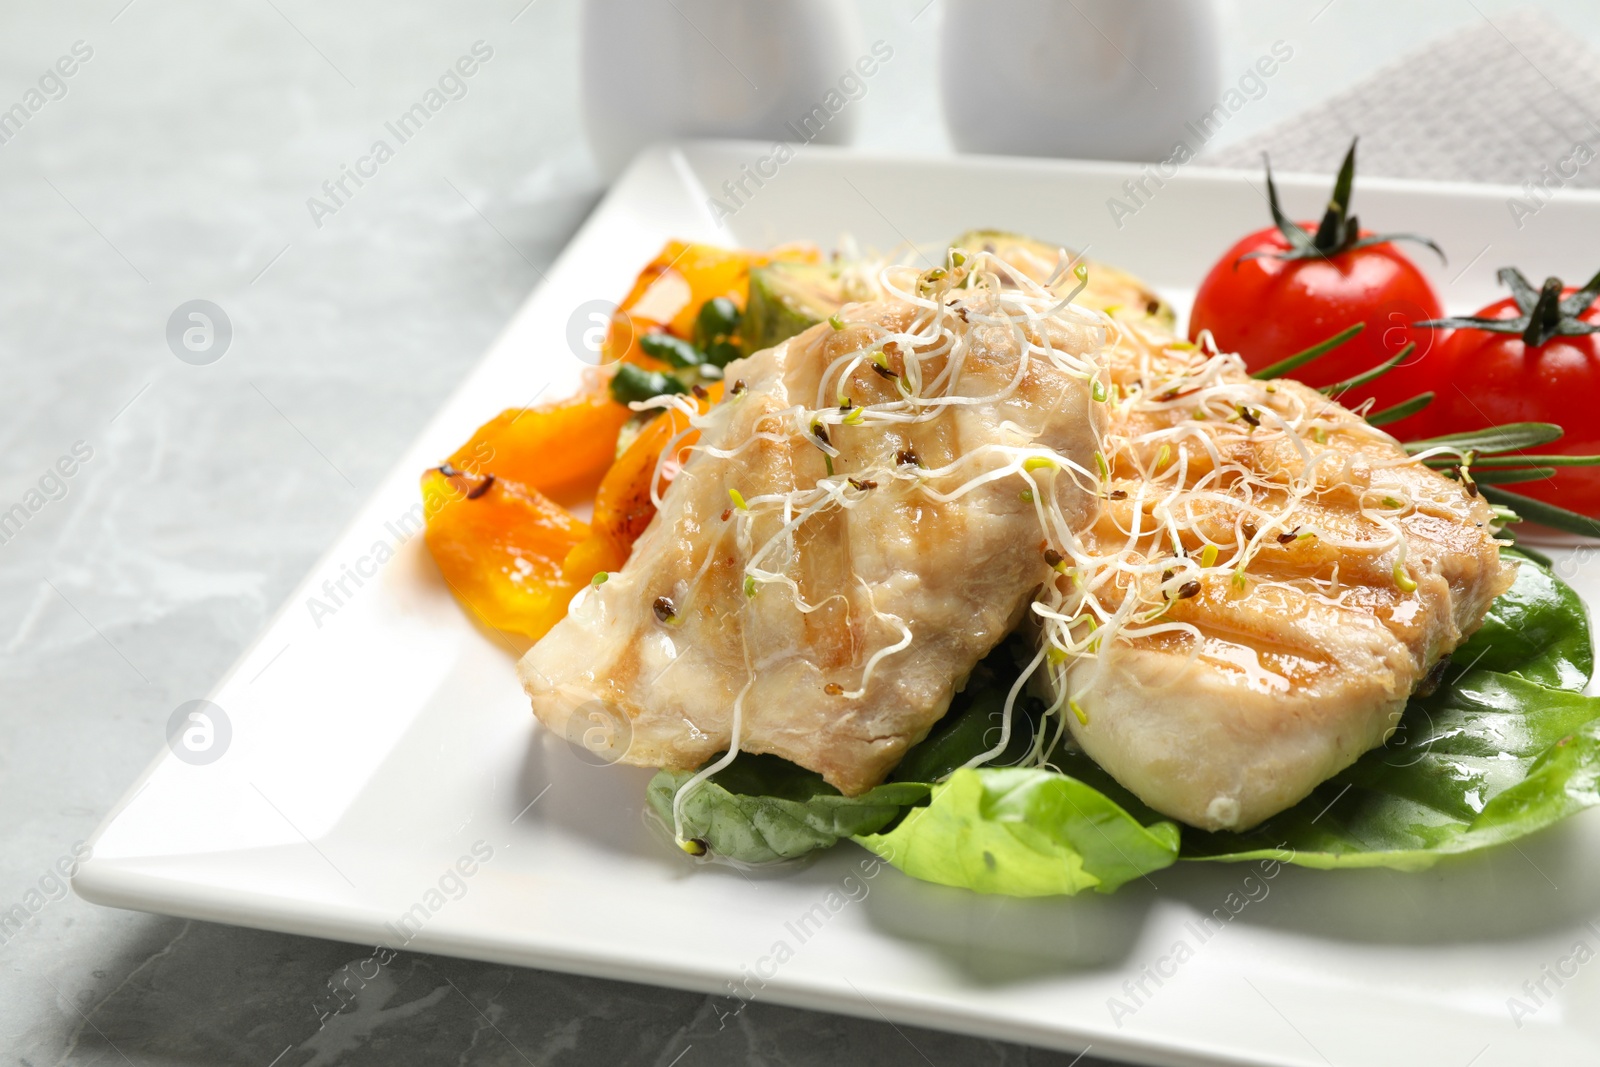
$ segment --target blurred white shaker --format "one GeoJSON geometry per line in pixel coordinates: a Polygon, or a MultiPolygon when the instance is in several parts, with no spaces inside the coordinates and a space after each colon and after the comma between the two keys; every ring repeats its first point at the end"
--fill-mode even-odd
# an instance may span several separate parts
{"type": "MultiPolygon", "coordinates": [[[[581,78],[583,115],[591,145],[605,175],[613,178],[640,149],[657,141],[679,137],[732,137],[796,141],[783,124],[796,121],[819,105],[857,58],[859,32],[845,0],[585,0],[581,26],[581,78]]],[[[846,143],[856,128],[854,109],[846,107],[831,119],[814,140],[825,143],[846,143]]]]}
{"type": "Polygon", "coordinates": [[[1042,156],[1154,161],[1166,158],[1183,135],[1183,123],[1212,107],[1221,92],[1220,35],[1215,0],[946,0],[940,48],[940,81],[945,120],[953,143],[959,151],[1042,156]]]}

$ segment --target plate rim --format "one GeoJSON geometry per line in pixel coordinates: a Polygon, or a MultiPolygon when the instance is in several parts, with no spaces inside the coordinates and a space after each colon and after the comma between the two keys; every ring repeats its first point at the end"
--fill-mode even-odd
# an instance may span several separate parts
{"type": "MultiPolygon", "coordinates": [[[[71,880],[74,891],[89,903],[350,942],[353,934],[375,932],[362,916],[338,917],[340,906],[321,901],[322,916],[296,912],[289,898],[264,896],[254,911],[242,907],[238,893],[230,902],[206,904],[204,884],[179,883],[139,867],[149,856],[125,861],[99,859],[91,853],[71,880]]],[[[1094,1046],[1111,1054],[1174,1067],[1222,1063],[1282,1064],[1299,1061],[1281,1057],[1263,1058],[1220,1047],[1202,1047],[1191,1041],[1163,1041],[1148,1032],[1118,1032],[1105,1023],[1077,1018],[1051,1029],[973,1012],[953,1020],[950,1005],[935,1004],[915,992],[897,999],[880,993],[893,1015],[911,1024],[1075,1052],[1094,1046]]],[[[470,391],[470,382],[530,308],[550,288],[549,277],[565,274],[585,243],[632,194],[642,176],[675,153],[763,151],[770,146],[757,140],[687,140],[663,142],[642,151],[595,206],[486,348],[419,430],[416,440],[428,438],[470,391]]],[[[721,982],[703,965],[684,959],[673,966],[641,967],[618,956],[532,950],[495,952],[486,937],[452,933],[449,923],[424,930],[406,949],[716,994],[721,982]]],[[[1138,175],[1141,164],[1006,156],[911,154],[810,144],[805,153],[827,163],[916,164],[972,171],[1022,171],[1043,174],[1138,175]]],[[[337,533],[208,693],[211,698],[230,685],[299,603],[308,585],[337,560],[342,544],[363,526],[393,480],[410,472],[408,444],[337,533]]],[[[762,997],[767,1002],[870,1019],[888,1017],[873,1004],[854,1005],[837,994],[792,981],[765,986],[762,997]]],[[[1363,188],[1494,201],[1521,191],[1516,187],[1430,180],[1364,177],[1363,188]]],[[[129,811],[162,765],[177,758],[163,747],[123,793],[87,840],[91,849],[118,819],[129,811]]],[[[1207,167],[1197,162],[1183,168],[1187,179],[1230,185],[1257,177],[1250,170],[1207,167]]],[[[1281,172],[1273,177],[1288,187],[1327,182],[1328,173],[1281,172]]],[[[1600,190],[1558,190],[1555,199],[1600,207],[1600,190]]]]}

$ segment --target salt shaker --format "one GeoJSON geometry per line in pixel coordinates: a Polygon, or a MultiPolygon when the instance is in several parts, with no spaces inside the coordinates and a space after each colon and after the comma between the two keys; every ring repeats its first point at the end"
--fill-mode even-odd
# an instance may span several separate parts
{"type": "Polygon", "coordinates": [[[581,23],[581,92],[583,116],[593,152],[607,178],[616,175],[641,148],[657,141],[683,137],[722,137],[846,144],[854,134],[858,108],[825,105],[847,97],[840,90],[841,78],[850,86],[861,80],[851,74],[860,48],[854,15],[842,0],[585,0],[581,23]]]}
{"type": "Polygon", "coordinates": [[[1167,158],[1188,133],[1184,123],[1213,106],[1221,91],[1220,34],[1215,0],[946,0],[940,47],[940,81],[945,120],[953,144],[959,151],[1042,156],[1155,161],[1167,158]]]}

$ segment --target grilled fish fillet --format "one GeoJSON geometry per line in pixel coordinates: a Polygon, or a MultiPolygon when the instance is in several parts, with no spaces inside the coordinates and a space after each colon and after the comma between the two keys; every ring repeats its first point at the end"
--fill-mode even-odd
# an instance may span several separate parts
{"type": "MultiPolygon", "coordinates": [[[[974,293],[958,307],[894,299],[845,307],[843,331],[825,324],[727,367],[728,397],[704,416],[702,435],[622,570],[575,598],[567,617],[525,655],[518,668],[537,717],[559,734],[594,711],[629,726],[616,735],[610,757],[645,766],[693,769],[726,749],[775,754],[819,773],[843,793],[854,796],[878,783],[941,716],[979,659],[1016,626],[1032,594],[1053,575],[1041,554],[1038,517],[1017,473],[1029,454],[1091,471],[1106,407],[1092,400],[1086,376],[1028,349],[1046,345],[1069,362],[1090,357],[1104,342],[1104,329],[1072,315],[1045,318],[1021,330],[1002,321],[995,294],[974,293]],[[916,394],[951,398],[916,421],[844,421],[840,397],[870,413],[898,401],[910,351],[921,375],[916,394]],[[938,345],[912,343],[938,334],[938,345]]],[[[1055,501],[1074,526],[1087,526],[1097,509],[1092,491],[1064,477],[1053,480],[1055,501]]]]}
{"type": "Polygon", "coordinates": [[[1090,757],[1153,808],[1202,829],[1245,829],[1290,806],[1391,734],[1413,689],[1480,624],[1491,602],[1514,582],[1514,567],[1501,561],[1488,505],[1465,487],[1409,457],[1393,439],[1314,390],[1289,380],[1256,382],[1236,357],[1210,357],[1148,323],[1131,325],[1109,354],[1109,371],[1124,400],[1115,401],[1105,448],[1111,470],[1104,507],[1081,541],[1089,556],[1124,554],[1095,595],[1113,613],[1131,596],[1153,620],[1060,665],[1056,675],[1083,715],[1066,716],[1073,735],[1090,757]]]}

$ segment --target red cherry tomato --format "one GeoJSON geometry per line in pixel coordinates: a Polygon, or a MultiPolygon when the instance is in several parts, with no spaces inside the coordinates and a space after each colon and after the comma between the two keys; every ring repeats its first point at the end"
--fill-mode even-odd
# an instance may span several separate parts
{"type": "MultiPolygon", "coordinates": [[[[1574,455],[1600,453],[1600,421],[1595,414],[1595,400],[1600,397],[1600,335],[1557,336],[1537,347],[1528,348],[1520,335],[1461,328],[1452,332],[1437,348],[1429,363],[1439,396],[1431,406],[1434,433],[1451,433],[1522,421],[1550,422],[1564,427],[1565,435],[1556,442],[1538,447],[1535,452],[1574,455]]],[[[1507,490],[1600,518],[1600,467],[1557,468],[1554,478],[1506,485],[1507,490]]],[[[1520,313],[1514,300],[1507,298],[1484,308],[1476,317],[1504,319],[1516,318],[1520,313]]],[[[1582,322],[1600,322],[1600,301],[1575,316],[1582,322]]],[[[1570,296],[1576,289],[1567,286],[1562,296],[1570,296]]]]}
{"type": "MultiPolygon", "coordinates": [[[[1190,340],[1209,329],[1220,350],[1239,352],[1254,371],[1315,345],[1358,321],[1366,325],[1362,333],[1292,374],[1311,386],[1329,385],[1366,371],[1394,356],[1409,341],[1418,347],[1405,363],[1372,382],[1341,395],[1340,402],[1351,408],[1370,398],[1379,411],[1435,387],[1437,376],[1432,367],[1435,330],[1410,326],[1415,322],[1442,317],[1443,309],[1428,279],[1406,255],[1387,242],[1334,254],[1326,258],[1285,259],[1273,254],[1241,259],[1252,252],[1285,253],[1292,247],[1277,228],[1268,227],[1247,236],[1228,250],[1201,283],[1190,318],[1190,340]]],[[[1431,413],[1427,410],[1383,427],[1401,438],[1427,436],[1431,413]]]]}

